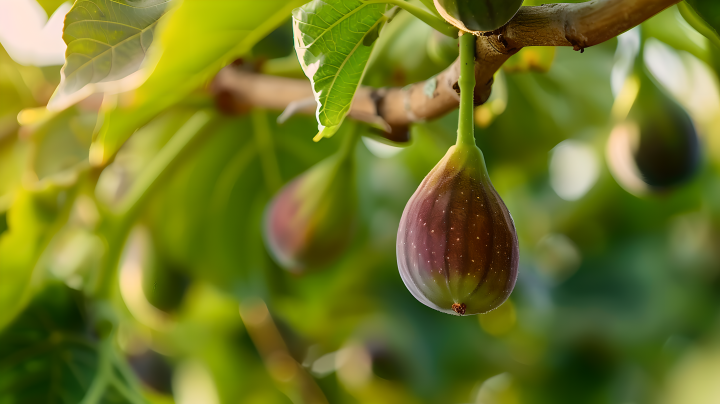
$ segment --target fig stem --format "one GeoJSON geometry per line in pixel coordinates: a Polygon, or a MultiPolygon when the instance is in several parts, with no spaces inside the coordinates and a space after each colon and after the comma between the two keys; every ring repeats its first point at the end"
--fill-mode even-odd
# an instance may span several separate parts
{"type": "Polygon", "coordinates": [[[458,81],[460,89],[460,100],[458,130],[457,141],[457,146],[476,146],[474,135],[474,121],[473,117],[474,105],[475,71],[475,59],[476,37],[468,32],[461,35],[459,40],[460,44],[460,75],[458,81]]]}

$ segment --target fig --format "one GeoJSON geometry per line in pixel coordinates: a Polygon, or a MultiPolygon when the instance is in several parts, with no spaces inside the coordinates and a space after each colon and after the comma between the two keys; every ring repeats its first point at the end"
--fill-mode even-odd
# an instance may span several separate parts
{"type": "Polygon", "coordinates": [[[166,259],[157,257],[151,265],[143,266],[142,286],[144,294],[150,304],[159,309],[165,312],[172,312],[178,309],[181,304],[190,283],[190,279],[186,271],[179,265],[172,263],[166,259]]]}
{"type": "Polygon", "coordinates": [[[700,143],[697,132],[692,120],[684,108],[662,90],[644,70],[639,70],[639,90],[625,121],[617,126],[613,131],[608,142],[608,157],[613,175],[627,190],[642,192],[646,190],[661,191],[680,185],[690,179],[698,171],[700,160],[700,143]]]}
{"type": "Polygon", "coordinates": [[[264,235],[267,247],[278,264],[292,272],[299,273],[309,269],[315,269],[325,267],[337,259],[348,246],[352,238],[357,207],[357,201],[354,174],[354,162],[350,153],[356,139],[351,135],[353,143],[336,154],[322,161],[283,187],[272,200],[266,209],[264,221],[264,235]]]}
{"type": "Polygon", "coordinates": [[[519,257],[518,241],[513,220],[504,203],[493,187],[487,172],[482,151],[475,145],[473,119],[474,62],[475,36],[466,34],[460,37],[460,109],[457,144],[450,149],[425,178],[407,203],[401,218],[396,241],[397,260],[401,278],[414,297],[427,306],[446,313],[460,315],[485,313],[498,307],[508,298],[516,282],[519,257]]]}
{"type": "Polygon", "coordinates": [[[445,20],[462,31],[467,32],[476,33],[488,31],[493,31],[501,27],[511,20],[519,10],[524,0],[433,0],[438,11],[445,20]]]}
{"type": "Polygon", "coordinates": [[[453,145],[445,156],[426,177],[410,199],[402,215],[397,240],[397,257],[402,279],[413,295],[424,304],[439,311],[461,315],[485,313],[501,305],[509,296],[516,281],[519,256],[517,236],[511,215],[490,182],[481,151],[477,148],[459,148],[453,145]]]}

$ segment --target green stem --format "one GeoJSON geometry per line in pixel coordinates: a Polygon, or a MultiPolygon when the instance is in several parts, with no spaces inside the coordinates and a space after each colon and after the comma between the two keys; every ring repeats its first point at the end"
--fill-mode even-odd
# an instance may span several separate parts
{"type": "Polygon", "coordinates": [[[448,36],[455,38],[458,34],[458,30],[443,19],[421,8],[401,0],[364,0],[363,4],[390,4],[401,8],[427,24],[427,25],[448,36]]]}
{"type": "Polygon", "coordinates": [[[473,117],[474,105],[475,71],[475,52],[476,36],[466,33],[460,37],[460,74],[458,82],[460,89],[460,102],[458,128],[457,145],[476,146],[474,135],[474,121],[473,117]]]}

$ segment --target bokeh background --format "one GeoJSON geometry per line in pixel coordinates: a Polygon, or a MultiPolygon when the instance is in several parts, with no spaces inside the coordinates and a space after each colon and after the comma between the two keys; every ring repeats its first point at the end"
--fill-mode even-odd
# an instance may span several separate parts
{"type": "MultiPolygon", "coordinates": [[[[355,403],[519,404],[523,403],[720,404],[720,97],[717,71],[719,50],[684,21],[675,6],[620,37],[580,53],[568,48],[523,49],[497,74],[491,100],[475,110],[477,141],[485,156],[492,182],[514,216],[520,244],[520,276],[509,301],[485,316],[455,317],[431,310],[414,299],[401,282],[395,259],[395,236],[403,207],[418,185],[455,140],[457,113],[412,127],[410,144],[388,146],[368,127],[355,151],[360,214],[352,245],[335,264],[318,271],[295,276],[276,264],[263,244],[262,221],[265,206],[279,187],[337,150],[346,131],[314,144],[315,118],[299,115],[277,125],[278,112],[255,109],[229,116],[216,112],[215,101],[205,86],[166,109],[134,133],[107,167],[89,168],[88,149],[102,117],[102,96],[94,95],[62,111],[50,113],[44,108],[59,81],[65,46],[61,38],[62,21],[71,4],[58,1],[0,0],[0,267],[34,254],[26,268],[39,292],[53,286],[83,292],[115,244],[123,247],[113,306],[119,317],[115,342],[141,382],[143,394],[150,402],[187,404],[320,402],[355,403]],[[622,152],[608,147],[608,140],[635,96],[625,86],[639,70],[686,109],[695,122],[701,147],[696,173],[679,185],[660,190],[649,188],[620,162],[622,152]],[[158,161],[200,114],[213,114],[212,122],[177,160],[131,214],[121,217],[130,234],[126,242],[104,238],[102,227],[116,218],[110,213],[157,170],[158,161]],[[37,245],[12,244],[13,233],[36,234],[37,245]]],[[[403,86],[437,74],[456,58],[456,45],[402,11],[384,30],[375,48],[364,84],[375,86],[403,86]]],[[[294,57],[290,14],[280,26],[255,45],[242,61],[262,71],[302,78],[294,57]]],[[[7,388],[14,365],[10,351],[0,355],[0,389],[7,388]]],[[[55,318],[61,329],[70,320],[55,318]]]]}

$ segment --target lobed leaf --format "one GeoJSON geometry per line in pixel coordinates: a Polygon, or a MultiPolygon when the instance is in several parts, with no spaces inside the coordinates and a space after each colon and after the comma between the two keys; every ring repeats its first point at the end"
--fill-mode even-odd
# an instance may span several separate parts
{"type": "Polygon", "coordinates": [[[166,108],[174,104],[205,83],[221,68],[233,60],[246,54],[256,43],[279,25],[302,0],[185,0],[173,12],[159,32],[157,46],[152,50],[148,65],[152,72],[146,81],[135,90],[133,102],[125,106],[121,106],[107,114],[102,128],[91,149],[91,164],[105,164],[136,129],[166,108]]]}
{"type": "Polygon", "coordinates": [[[154,31],[160,18],[166,11],[169,0],[77,0],[66,16],[63,33],[63,39],[67,45],[66,60],[61,72],[61,81],[48,105],[55,109],[62,109],[94,92],[106,89],[111,85],[118,85],[119,80],[127,78],[138,71],[146,57],[147,51],[154,38],[154,31]]]}
{"type": "Polygon", "coordinates": [[[333,135],[349,112],[354,95],[363,77],[374,43],[372,39],[376,38],[381,24],[385,21],[384,15],[386,4],[367,4],[359,0],[315,0],[293,11],[295,42],[295,48],[305,74],[311,81],[318,107],[316,112],[320,133],[316,139],[333,135]]]}

